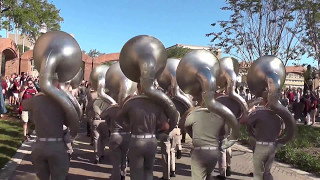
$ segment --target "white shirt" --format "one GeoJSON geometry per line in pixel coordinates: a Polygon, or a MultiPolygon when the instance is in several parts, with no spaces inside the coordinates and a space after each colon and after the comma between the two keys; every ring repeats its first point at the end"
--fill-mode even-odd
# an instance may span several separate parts
{"type": "Polygon", "coordinates": [[[174,148],[178,147],[178,150],[182,150],[181,140],[182,138],[181,132],[180,128],[177,128],[177,127],[173,129],[169,134],[170,139],[172,139],[172,148],[174,148]]]}

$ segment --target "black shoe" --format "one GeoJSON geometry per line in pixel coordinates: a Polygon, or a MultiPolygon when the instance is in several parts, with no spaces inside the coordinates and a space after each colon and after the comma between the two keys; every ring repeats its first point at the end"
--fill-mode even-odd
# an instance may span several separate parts
{"type": "Polygon", "coordinates": [[[27,137],[30,138],[31,138],[31,136],[28,132],[27,134],[27,137]]]}
{"type": "Polygon", "coordinates": [[[24,141],[22,142],[28,142],[29,140],[28,136],[24,136],[24,141]]]}
{"type": "Polygon", "coordinates": [[[249,174],[250,177],[254,177],[254,175],[251,171],[249,174]]]}
{"type": "Polygon", "coordinates": [[[183,139],[182,138],[181,143],[185,143],[185,139],[183,139]]]}
{"type": "Polygon", "coordinates": [[[99,164],[100,160],[99,162],[99,159],[96,159],[94,163],[95,164],[99,164]]]}
{"type": "Polygon", "coordinates": [[[170,177],[176,177],[175,171],[170,171],[170,177]]]}
{"type": "Polygon", "coordinates": [[[226,178],[226,177],[221,175],[217,175],[216,178],[220,180],[225,180],[226,178]]]}
{"type": "Polygon", "coordinates": [[[229,165],[226,170],[226,176],[231,176],[231,167],[229,165]]]}

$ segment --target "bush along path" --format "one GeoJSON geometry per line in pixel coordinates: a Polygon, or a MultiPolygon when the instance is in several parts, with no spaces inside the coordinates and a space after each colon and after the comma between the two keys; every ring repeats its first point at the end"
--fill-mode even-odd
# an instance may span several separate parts
{"type": "MultiPolygon", "coordinates": [[[[302,125],[298,125],[297,129],[297,133],[294,139],[285,146],[280,148],[277,152],[275,158],[277,161],[285,163],[290,164],[297,168],[314,174],[319,177],[320,177],[320,127],[315,127],[302,125]]],[[[239,140],[243,145],[249,146],[249,138],[244,125],[241,129],[241,136],[239,140]]]]}

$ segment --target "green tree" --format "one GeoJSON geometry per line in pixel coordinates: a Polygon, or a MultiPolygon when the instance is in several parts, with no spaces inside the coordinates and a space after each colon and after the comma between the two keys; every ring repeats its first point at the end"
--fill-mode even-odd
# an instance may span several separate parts
{"type": "Polygon", "coordinates": [[[187,53],[192,50],[188,48],[179,47],[175,47],[173,48],[169,48],[167,51],[168,58],[183,58],[185,55],[187,53]]]}
{"type": "Polygon", "coordinates": [[[92,57],[93,58],[97,57],[105,53],[102,53],[95,49],[91,49],[88,54],[88,56],[92,57]]]}
{"type": "Polygon", "coordinates": [[[60,30],[60,23],[64,20],[60,15],[60,10],[56,8],[54,4],[50,3],[46,0],[0,0],[2,7],[11,8],[2,13],[0,17],[5,18],[2,23],[1,27],[10,31],[16,28],[21,31],[21,33],[27,36],[30,40],[34,42],[40,34],[39,30],[40,30],[42,23],[46,23],[48,31],[56,30],[60,30]]]}
{"type": "Polygon", "coordinates": [[[306,52],[306,48],[301,44],[301,39],[303,35],[303,29],[304,17],[296,2],[297,0],[227,0],[227,6],[222,8],[222,10],[233,12],[230,16],[229,20],[224,20],[213,23],[212,26],[214,27],[218,24],[222,30],[206,34],[206,35],[214,38],[210,41],[216,44],[215,46],[222,49],[225,53],[233,55],[239,59],[251,62],[264,55],[274,55],[282,59],[285,64],[290,60],[299,60],[306,52]]]}
{"type": "MultiPolygon", "coordinates": [[[[23,45],[19,44],[18,45],[19,50],[20,58],[23,53],[23,45]]],[[[30,48],[26,46],[24,48],[24,52],[28,51],[29,49],[30,51],[30,48]]]]}
{"type": "Polygon", "coordinates": [[[108,61],[110,62],[106,62],[103,64],[110,66],[116,62],[112,62],[108,61]]]}
{"type": "Polygon", "coordinates": [[[303,44],[307,47],[308,56],[314,58],[318,63],[319,69],[320,67],[320,0],[307,0],[309,1],[301,2],[299,4],[301,8],[302,13],[305,15],[304,22],[304,29],[305,35],[302,40],[303,44]]]}

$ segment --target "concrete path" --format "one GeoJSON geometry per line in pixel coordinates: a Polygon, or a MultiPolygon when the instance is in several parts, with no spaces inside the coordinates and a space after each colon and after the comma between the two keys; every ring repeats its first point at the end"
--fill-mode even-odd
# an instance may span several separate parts
{"type": "MultiPolygon", "coordinates": [[[[82,132],[76,140],[74,147],[74,151],[68,178],[70,180],[82,180],[93,179],[97,180],[110,178],[112,167],[110,163],[110,152],[106,146],[105,158],[102,164],[98,165],[94,164],[94,159],[93,148],[90,144],[90,140],[82,128],[82,132]]],[[[28,180],[37,179],[34,173],[34,169],[31,160],[31,150],[33,142],[29,142],[22,146],[23,150],[17,151],[25,157],[19,156],[20,160],[12,159],[16,161],[10,163],[15,165],[15,167],[5,168],[0,172],[0,179],[17,180],[28,180]]],[[[248,173],[253,172],[252,161],[252,152],[244,146],[238,145],[233,146],[232,171],[232,175],[227,179],[234,180],[243,180],[252,179],[248,173]]],[[[314,177],[310,174],[302,171],[297,170],[288,165],[275,162],[272,169],[272,173],[275,180],[305,180],[320,179],[314,177]]],[[[176,171],[177,177],[171,179],[176,180],[186,180],[191,179],[190,156],[191,143],[189,140],[183,147],[183,157],[176,162],[176,171]]],[[[156,160],[154,168],[154,180],[162,177],[159,152],[156,157],[156,160]]],[[[215,169],[215,175],[217,175],[217,169],[215,169]]],[[[126,179],[130,179],[128,176],[126,179]]],[[[130,171],[128,173],[129,176],[130,171]]]]}

